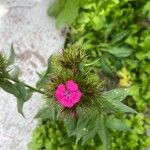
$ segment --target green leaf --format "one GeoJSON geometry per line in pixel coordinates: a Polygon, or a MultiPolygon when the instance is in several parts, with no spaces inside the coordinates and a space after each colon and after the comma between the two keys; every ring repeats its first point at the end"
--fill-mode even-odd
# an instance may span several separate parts
{"type": "Polygon", "coordinates": [[[147,16],[150,21],[150,2],[148,0],[147,2],[144,6],[143,10],[143,14],[147,15],[147,16]]]}
{"type": "Polygon", "coordinates": [[[111,70],[109,63],[108,65],[107,59],[108,58],[104,57],[101,59],[101,65],[102,71],[106,74],[111,76],[113,74],[112,69],[111,70]]]}
{"type": "Polygon", "coordinates": [[[104,150],[108,150],[109,148],[109,138],[108,133],[105,122],[105,119],[103,115],[99,115],[101,116],[97,116],[96,125],[96,131],[100,138],[104,146],[104,150]]]}
{"type": "Polygon", "coordinates": [[[95,115],[93,119],[93,117],[91,118],[90,119],[87,124],[86,128],[84,128],[84,130],[82,138],[82,145],[86,144],[87,141],[95,137],[96,133],[95,125],[96,117],[95,115]]]}
{"type": "Polygon", "coordinates": [[[137,111],[135,111],[135,110],[120,102],[115,101],[117,102],[114,101],[112,102],[113,104],[116,108],[117,109],[122,112],[127,113],[137,113],[137,111]]]}
{"type": "Polygon", "coordinates": [[[70,137],[74,135],[75,135],[76,125],[77,121],[76,123],[76,118],[74,118],[70,116],[68,116],[64,121],[64,123],[66,127],[68,135],[68,137],[70,137]]]}
{"type": "Polygon", "coordinates": [[[105,97],[103,98],[108,99],[112,101],[112,100],[119,101],[123,101],[129,94],[129,89],[127,88],[116,88],[118,89],[114,89],[103,93],[102,97],[105,97]]]}
{"type": "Polygon", "coordinates": [[[12,43],[11,46],[11,50],[10,57],[9,57],[7,65],[9,66],[9,65],[13,64],[15,60],[15,55],[16,57],[15,52],[13,45],[12,43]]]}
{"type": "Polygon", "coordinates": [[[112,116],[107,116],[106,119],[106,126],[111,129],[115,129],[121,131],[127,131],[131,129],[121,120],[117,118],[114,117],[116,116],[110,115],[112,116]]]}
{"type": "Polygon", "coordinates": [[[56,0],[53,4],[53,5],[49,7],[48,12],[48,14],[56,17],[56,23],[57,27],[68,26],[70,26],[74,21],[78,15],[79,3],[81,2],[78,0],[71,0],[73,1],[67,0],[56,0]]]}
{"type": "Polygon", "coordinates": [[[100,49],[104,52],[107,52],[117,57],[122,58],[127,57],[131,55],[133,51],[134,50],[128,47],[109,47],[111,48],[106,48],[100,49]]]}
{"type": "Polygon", "coordinates": [[[29,89],[26,89],[26,88],[23,83],[19,82],[21,83],[16,83],[15,86],[17,90],[17,91],[14,96],[16,96],[17,100],[17,104],[18,112],[22,114],[24,116],[23,112],[22,108],[23,110],[23,104],[32,97],[33,91],[29,89]]]}
{"type": "Polygon", "coordinates": [[[64,8],[67,0],[55,0],[53,4],[49,7],[48,12],[49,17],[50,16],[55,16],[56,18],[59,14],[64,8]]]}
{"type": "Polygon", "coordinates": [[[113,90],[106,92],[102,95],[102,98],[105,98],[101,100],[104,100],[102,101],[104,106],[106,109],[107,111],[107,107],[111,110],[112,108],[112,111],[120,111],[126,113],[124,112],[133,113],[138,113],[135,110],[127,106],[121,102],[121,101],[125,99],[125,97],[129,94],[127,89],[117,89],[113,90]]]}
{"type": "Polygon", "coordinates": [[[17,78],[17,81],[19,76],[20,70],[21,69],[17,66],[15,66],[15,68],[9,73],[11,78],[16,80],[17,78]]]}
{"type": "Polygon", "coordinates": [[[67,0],[65,4],[64,9],[61,11],[56,19],[56,24],[58,27],[65,26],[70,26],[74,21],[78,15],[79,4],[79,0],[71,0],[73,1],[67,0]]]}
{"type": "Polygon", "coordinates": [[[33,91],[30,90],[25,88],[24,84],[22,83],[18,83],[14,84],[11,82],[7,80],[3,80],[5,79],[1,80],[0,81],[0,87],[7,92],[13,95],[17,98],[17,104],[18,112],[22,114],[24,117],[22,109],[23,108],[23,104],[28,100],[31,98],[33,91]]]}
{"type": "Polygon", "coordinates": [[[56,113],[55,109],[47,106],[46,107],[41,109],[37,114],[35,117],[36,118],[46,119],[50,119],[54,120],[56,116],[56,113]]]}
{"type": "Polygon", "coordinates": [[[124,38],[129,34],[129,31],[127,30],[123,31],[122,31],[118,33],[114,36],[113,35],[111,43],[114,44],[120,41],[124,38]]]}
{"type": "Polygon", "coordinates": [[[23,106],[24,102],[23,99],[19,98],[17,98],[17,109],[20,114],[24,117],[25,117],[23,113],[23,106]]]}
{"type": "Polygon", "coordinates": [[[112,0],[115,4],[119,4],[120,1],[118,0],[112,0]]]}
{"type": "Polygon", "coordinates": [[[76,142],[77,142],[83,137],[84,131],[86,128],[86,126],[89,120],[87,116],[85,114],[81,115],[83,114],[79,115],[78,122],[77,120],[76,134],[76,142]]]}
{"type": "Polygon", "coordinates": [[[51,55],[48,60],[48,67],[45,73],[37,83],[36,87],[39,89],[43,88],[47,83],[49,79],[48,80],[49,76],[49,75],[52,71],[52,55],[51,55]]]}
{"type": "Polygon", "coordinates": [[[14,86],[12,82],[8,81],[9,80],[0,79],[0,86],[2,89],[8,93],[12,94],[16,96],[18,92],[16,86],[14,86]]]}

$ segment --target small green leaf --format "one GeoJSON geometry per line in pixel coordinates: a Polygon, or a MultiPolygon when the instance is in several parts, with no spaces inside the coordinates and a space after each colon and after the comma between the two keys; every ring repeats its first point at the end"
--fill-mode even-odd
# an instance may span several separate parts
{"type": "Polygon", "coordinates": [[[96,131],[100,138],[104,146],[104,150],[108,150],[109,148],[109,138],[108,133],[105,122],[105,119],[103,115],[99,115],[101,116],[97,116],[96,125],[96,131]]]}
{"type": "Polygon", "coordinates": [[[56,24],[58,27],[65,26],[70,26],[74,21],[78,15],[79,4],[79,0],[71,0],[73,1],[67,0],[65,4],[64,9],[61,11],[56,19],[56,24]]]}
{"type": "Polygon", "coordinates": [[[108,99],[112,101],[112,100],[119,101],[123,101],[129,94],[129,89],[127,88],[116,88],[118,89],[114,89],[103,93],[102,97],[105,97],[103,98],[108,99]]]}
{"type": "Polygon", "coordinates": [[[103,72],[108,75],[111,76],[113,73],[111,68],[107,61],[107,58],[104,56],[101,60],[101,67],[103,72]]]}
{"type": "Polygon", "coordinates": [[[54,120],[56,115],[55,109],[47,106],[46,107],[40,110],[35,117],[36,118],[46,119],[50,119],[54,120]]]}
{"type": "Polygon", "coordinates": [[[14,96],[16,96],[17,100],[17,104],[18,112],[20,113],[24,116],[22,109],[23,109],[23,104],[32,97],[33,91],[29,89],[26,89],[23,83],[16,83],[15,86],[17,90],[17,91],[14,96]]]}
{"type": "Polygon", "coordinates": [[[143,10],[143,14],[147,15],[147,17],[150,21],[150,2],[148,0],[144,6],[143,10]]]}
{"type": "Polygon", "coordinates": [[[55,0],[53,4],[48,8],[48,15],[51,16],[57,17],[59,14],[64,8],[67,0],[55,0]]]}
{"type": "Polygon", "coordinates": [[[17,98],[17,108],[19,113],[24,117],[25,117],[23,113],[23,106],[24,102],[23,99],[19,98],[21,99],[17,98]]]}
{"type": "Polygon", "coordinates": [[[95,121],[96,117],[96,115],[93,119],[92,117],[87,124],[87,126],[84,130],[84,132],[82,138],[82,145],[83,145],[89,140],[95,137],[96,133],[95,124],[96,119],[95,121]]]}
{"type": "Polygon", "coordinates": [[[70,116],[68,116],[64,121],[64,123],[66,127],[68,135],[68,137],[70,137],[74,135],[75,134],[76,124],[76,119],[70,116]]]}
{"type": "Polygon", "coordinates": [[[78,15],[79,3],[81,1],[77,0],[71,0],[73,1],[67,0],[56,0],[53,4],[53,5],[49,7],[48,12],[48,14],[53,16],[56,17],[56,25],[59,27],[66,26],[70,26],[74,21],[78,15]]]}
{"type": "Polygon", "coordinates": [[[45,73],[37,83],[36,87],[39,89],[40,89],[46,85],[47,84],[49,75],[52,71],[52,65],[51,67],[52,63],[51,65],[52,61],[52,55],[51,55],[48,60],[48,67],[45,73]]]}
{"type": "Polygon", "coordinates": [[[120,1],[118,0],[112,0],[115,4],[119,4],[120,1]]]}
{"type": "Polygon", "coordinates": [[[82,137],[84,133],[84,129],[86,129],[86,126],[89,120],[87,116],[84,114],[82,116],[82,113],[79,117],[78,122],[77,120],[76,134],[76,142],[78,142],[82,137]]]}
{"type": "Polygon", "coordinates": [[[137,113],[137,111],[135,111],[135,110],[120,102],[115,101],[117,102],[113,101],[113,104],[116,108],[117,109],[122,112],[127,113],[137,113]]]}
{"type": "Polygon", "coordinates": [[[129,31],[127,30],[123,31],[122,31],[118,33],[114,36],[113,35],[111,43],[114,44],[120,41],[124,38],[129,34],[129,31]]]}
{"type": "Polygon", "coordinates": [[[19,76],[20,70],[21,69],[17,66],[15,66],[15,68],[9,73],[11,78],[16,80],[17,78],[17,81],[19,76]]]}
{"type": "Polygon", "coordinates": [[[8,93],[12,94],[16,96],[16,95],[18,92],[16,88],[16,86],[14,86],[12,82],[8,81],[9,80],[0,79],[0,87],[5,91],[8,93]]]}
{"type": "Polygon", "coordinates": [[[114,117],[116,116],[110,115],[112,116],[107,116],[106,119],[106,126],[111,129],[115,129],[121,131],[127,131],[131,129],[121,120],[117,118],[114,117]]]}
{"type": "Polygon", "coordinates": [[[109,47],[111,48],[106,48],[100,49],[104,52],[107,52],[117,57],[122,58],[127,57],[131,55],[133,51],[134,50],[128,47],[109,47]]]}
{"type": "Polygon", "coordinates": [[[15,49],[14,51],[13,43],[11,46],[11,50],[10,57],[9,57],[7,65],[9,66],[9,65],[13,64],[15,60],[15,55],[16,57],[15,53],[15,49]]]}

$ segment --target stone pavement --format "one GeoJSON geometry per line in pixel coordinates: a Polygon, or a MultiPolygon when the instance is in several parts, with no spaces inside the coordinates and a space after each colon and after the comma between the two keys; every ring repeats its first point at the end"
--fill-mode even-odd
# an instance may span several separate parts
{"type": "MultiPolygon", "coordinates": [[[[48,17],[46,13],[48,5],[53,2],[50,0],[0,0],[0,52],[5,53],[8,57],[10,50],[10,46],[12,42],[13,42],[17,55],[16,65],[19,65],[21,72],[21,79],[27,83],[33,85],[35,84],[38,78],[36,71],[40,72],[45,68],[47,60],[49,55],[60,50],[63,46],[64,42],[64,38],[61,34],[61,32],[56,29],[55,24],[54,18],[48,17]]],[[[30,140],[32,132],[36,125],[36,121],[33,118],[42,103],[42,99],[40,95],[34,94],[31,100],[26,103],[24,107],[24,111],[26,118],[25,120],[17,111],[15,98],[11,95],[4,92],[5,91],[0,90],[0,150],[27,150],[27,144],[30,140]]]]}

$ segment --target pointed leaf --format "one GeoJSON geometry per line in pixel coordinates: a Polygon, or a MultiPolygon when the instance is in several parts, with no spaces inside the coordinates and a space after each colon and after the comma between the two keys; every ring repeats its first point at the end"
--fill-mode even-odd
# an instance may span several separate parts
{"type": "Polygon", "coordinates": [[[104,150],[108,150],[109,148],[109,138],[108,133],[105,122],[105,119],[103,115],[99,115],[101,116],[97,116],[96,125],[96,131],[100,138],[104,146],[104,150]]]}
{"type": "Polygon", "coordinates": [[[66,127],[68,135],[68,137],[70,137],[74,135],[75,133],[76,125],[77,121],[76,123],[76,118],[74,118],[70,116],[68,116],[64,121],[64,123],[66,127]]]}
{"type": "Polygon", "coordinates": [[[77,143],[82,137],[84,133],[84,131],[86,128],[87,124],[89,120],[87,116],[84,114],[83,115],[79,115],[79,117],[77,121],[76,134],[76,138],[77,136],[76,141],[77,143]]]}
{"type": "Polygon", "coordinates": [[[11,51],[10,56],[8,60],[8,64],[7,62],[8,66],[14,63],[15,59],[15,51],[12,43],[11,47],[11,51]]]}
{"type": "Polygon", "coordinates": [[[124,47],[126,46],[122,47],[115,47],[105,48],[101,49],[102,51],[107,52],[117,57],[122,58],[127,57],[131,55],[133,51],[134,50],[128,47],[124,47]]]}
{"type": "Polygon", "coordinates": [[[48,15],[51,16],[57,17],[62,10],[63,10],[67,0],[55,0],[53,4],[48,8],[48,15]]]}
{"type": "Polygon", "coordinates": [[[102,97],[106,98],[104,99],[109,99],[111,101],[123,101],[129,94],[129,89],[127,88],[117,88],[119,89],[114,89],[103,93],[102,97]]]}
{"type": "Polygon", "coordinates": [[[23,104],[32,97],[33,91],[28,89],[27,90],[23,83],[17,83],[15,84],[17,91],[17,93],[15,95],[17,99],[17,104],[18,112],[22,114],[24,116],[23,112],[22,108],[23,110],[23,104]]]}
{"type": "Polygon", "coordinates": [[[120,111],[126,113],[137,113],[137,111],[135,111],[135,110],[120,102],[114,101],[113,100],[113,105],[120,111]]]}
{"type": "Polygon", "coordinates": [[[0,79],[0,86],[2,89],[8,93],[13,94],[15,97],[18,92],[16,88],[16,86],[14,86],[12,82],[8,81],[9,80],[0,79]]]}
{"type": "Polygon", "coordinates": [[[66,26],[70,26],[74,21],[78,15],[79,4],[79,0],[71,0],[73,1],[67,0],[65,4],[64,8],[59,14],[56,19],[56,25],[59,27],[66,26]]]}
{"type": "Polygon", "coordinates": [[[89,123],[88,121],[87,126],[84,130],[83,136],[82,139],[82,145],[83,145],[89,140],[95,137],[96,134],[95,123],[96,120],[89,120],[89,123]]]}
{"type": "Polygon", "coordinates": [[[19,76],[20,70],[21,69],[17,66],[15,66],[15,68],[9,73],[11,78],[16,80],[17,78],[17,81],[19,76]]]}
{"type": "Polygon", "coordinates": [[[110,115],[112,116],[107,116],[106,119],[106,123],[107,127],[111,129],[115,129],[121,131],[126,131],[131,129],[121,120],[117,118],[114,117],[116,116],[110,115]]]}
{"type": "Polygon", "coordinates": [[[105,98],[101,100],[104,100],[102,101],[104,106],[107,110],[107,108],[108,106],[108,110],[109,109],[112,109],[112,111],[119,110],[117,111],[132,113],[137,113],[136,111],[122,103],[120,102],[126,98],[126,95],[127,97],[129,93],[129,89],[119,88],[121,89],[116,89],[103,93],[102,98],[105,98]],[[106,108],[105,106],[107,106],[107,107],[106,108]]]}
{"type": "Polygon", "coordinates": [[[47,106],[46,107],[40,110],[35,117],[36,118],[46,119],[50,119],[54,120],[56,115],[55,109],[47,106]]]}
{"type": "Polygon", "coordinates": [[[23,113],[23,106],[24,102],[23,99],[21,99],[17,98],[17,109],[20,114],[24,117],[25,117],[23,113]]]}
{"type": "Polygon", "coordinates": [[[36,87],[40,89],[46,85],[47,84],[49,75],[52,71],[51,69],[52,69],[51,63],[52,59],[52,55],[51,55],[48,60],[48,67],[45,73],[37,83],[36,87]]]}

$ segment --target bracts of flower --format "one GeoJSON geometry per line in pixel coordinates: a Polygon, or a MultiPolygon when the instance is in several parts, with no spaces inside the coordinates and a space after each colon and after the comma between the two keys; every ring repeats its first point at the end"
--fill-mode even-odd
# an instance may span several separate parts
{"type": "Polygon", "coordinates": [[[5,61],[1,54],[0,57],[0,87],[7,92],[13,94],[17,99],[18,111],[23,115],[22,109],[25,102],[31,98],[33,92],[37,92],[44,95],[44,99],[46,99],[45,104],[35,117],[38,118],[53,120],[60,120],[64,123],[69,137],[72,137],[76,139],[76,143],[82,145],[94,138],[95,138],[103,143],[103,149],[105,150],[109,149],[109,142],[110,137],[108,133],[110,129],[114,129],[122,131],[125,130],[129,130],[129,127],[120,119],[116,118],[116,113],[136,113],[136,111],[121,102],[129,95],[129,89],[117,88],[106,92],[104,85],[104,81],[101,81],[99,74],[99,70],[95,70],[94,63],[89,62],[88,58],[91,54],[87,54],[83,49],[71,46],[59,53],[54,55],[49,58],[48,63],[47,69],[44,74],[39,74],[40,79],[37,83],[36,88],[28,85],[19,80],[19,73],[13,73],[6,68],[14,62],[14,50],[12,46],[10,58],[9,61],[5,61]],[[10,63],[3,63],[8,62],[10,63]]]}

